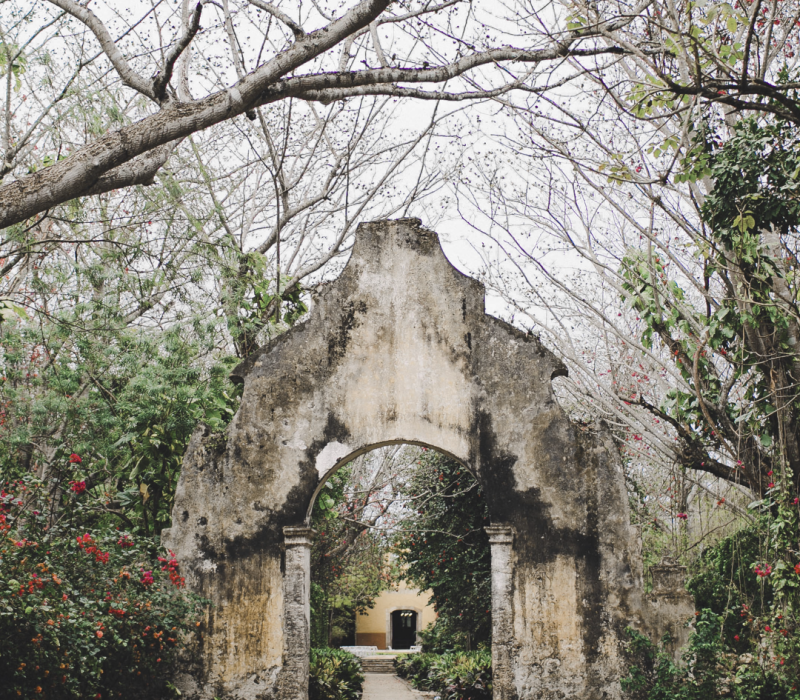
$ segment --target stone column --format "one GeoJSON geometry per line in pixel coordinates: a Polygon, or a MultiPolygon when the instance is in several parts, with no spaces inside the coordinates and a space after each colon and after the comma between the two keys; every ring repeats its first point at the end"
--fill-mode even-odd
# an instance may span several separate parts
{"type": "Polygon", "coordinates": [[[493,695],[494,700],[516,700],[516,695],[513,680],[513,645],[514,641],[513,606],[513,549],[514,531],[512,527],[507,525],[493,525],[485,528],[491,547],[492,620],[492,649],[493,695]]]}
{"type": "Polygon", "coordinates": [[[657,625],[656,635],[659,640],[667,633],[671,639],[666,645],[667,650],[671,652],[676,662],[680,661],[682,648],[687,642],[692,629],[686,626],[686,621],[694,617],[695,606],[693,596],[686,590],[685,585],[687,569],[672,558],[664,557],[658,565],[651,566],[650,570],[652,577],[653,587],[651,593],[646,596],[652,607],[657,625]]]}
{"type": "Polygon", "coordinates": [[[283,527],[285,541],[284,606],[284,662],[279,692],[281,700],[308,700],[308,690],[310,639],[310,550],[317,531],[307,527],[283,527]]]}

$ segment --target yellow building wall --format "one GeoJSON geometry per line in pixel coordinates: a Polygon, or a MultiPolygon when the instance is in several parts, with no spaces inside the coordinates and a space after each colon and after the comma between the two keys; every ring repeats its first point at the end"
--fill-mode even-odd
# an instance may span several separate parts
{"type": "Polygon", "coordinates": [[[387,649],[391,641],[391,613],[398,610],[409,610],[417,612],[417,632],[425,629],[428,625],[436,620],[437,616],[431,603],[431,591],[420,592],[418,589],[409,587],[405,581],[400,581],[396,589],[384,591],[377,598],[374,606],[365,613],[356,615],[356,637],[355,644],[361,646],[376,646],[380,649],[387,649]]]}

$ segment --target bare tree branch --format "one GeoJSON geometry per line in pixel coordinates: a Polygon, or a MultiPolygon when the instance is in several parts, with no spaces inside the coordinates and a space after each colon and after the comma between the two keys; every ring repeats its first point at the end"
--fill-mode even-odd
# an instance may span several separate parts
{"type": "Polygon", "coordinates": [[[248,3],[268,13],[273,16],[288,27],[293,33],[296,39],[300,39],[306,35],[301,26],[274,5],[263,0],[247,0],[248,3]]]}
{"type": "MultiPolygon", "coordinates": [[[[362,0],[359,4],[324,28],[305,35],[291,46],[240,80],[232,87],[191,104],[169,103],[156,114],[101,138],[55,165],[0,188],[0,228],[19,222],[42,210],[92,191],[100,177],[106,172],[151,149],[249,111],[258,106],[315,90],[348,89],[347,97],[358,87],[407,83],[439,83],[451,80],[481,66],[510,62],[537,64],[572,57],[588,57],[625,53],[620,47],[578,48],[573,45],[589,35],[586,29],[577,29],[550,41],[547,48],[529,50],[507,47],[478,52],[437,67],[416,69],[386,68],[349,73],[326,73],[281,79],[287,74],[369,25],[389,5],[389,0],[362,0]]],[[[96,17],[70,0],[57,0],[68,11],[85,20],[90,28],[117,58],[118,69],[128,74],[132,73],[105,29],[96,17]]],[[[607,21],[603,26],[617,28],[632,20],[634,15],[607,21]]],[[[155,92],[139,83],[140,91],[155,98],[155,92]]],[[[386,94],[404,94],[398,86],[386,90],[386,94]]]]}
{"type": "Polygon", "coordinates": [[[172,77],[174,67],[177,61],[200,29],[200,21],[203,8],[203,2],[198,2],[192,15],[190,21],[183,34],[175,44],[170,48],[165,57],[164,65],[161,72],[153,79],[153,91],[156,97],[159,101],[163,101],[166,95],[166,89],[172,77]]]}
{"type": "MultiPolygon", "coordinates": [[[[157,113],[134,124],[108,134],[56,164],[0,188],[0,228],[23,220],[42,210],[82,195],[93,189],[104,173],[152,149],[223,121],[272,100],[264,97],[265,90],[278,79],[336,45],[354,31],[366,25],[388,6],[390,0],[362,0],[359,4],[324,28],[307,35],[238,82],[232,87],[191,104],[170,103],[157,113]]],[[[57,0],[80,16],[85,9],[68,0],[57,0]]],[[[138,82],[142,93],[154,97],[150,87],[138,82]]],[[[102,26],[93,14],[87,20],[102,26]]],[[[114,44],[108,47],[122,57],[114,44]]],[[[120,68],[131,73],[125,62],[120,68]]]]}
{"type": "Polygon", "coordinates": [[[99,194],[134,185],[149,185],[153,184],[155,176],[167,161],[170,155],[183,139],[176,139],[175,141],[165,144],[143,154],[129,162],[123,164],[103,174],[91,189],[85,193],[86,196],[99,194]]]}
{"type": "Polygon", "coordinates": [[[152,99],[157,100],[157,96],[152,87],[146,80],[132,69],[103,23],[88,7],[82,6],[72,0],[47,0],[78,19],[90,29],[97,39],[103,50],[126,85],[140,93],[152,99]]]}

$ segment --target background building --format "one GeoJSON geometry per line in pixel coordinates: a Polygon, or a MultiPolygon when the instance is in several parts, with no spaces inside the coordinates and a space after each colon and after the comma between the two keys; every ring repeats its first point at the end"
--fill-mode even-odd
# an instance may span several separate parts
{"type": "Polygon", "coordinates": [[[401,580],[396,589],[384,591],[376,598],[374,607],[362,614],[356,615],[356,625],[355,644],[361,646],[376,646],[380,649],[401,649],[419,643],[418,633],[428,625],[436,620],[437,615],[432,606],[430,590],[422,592],[401,580]]]}

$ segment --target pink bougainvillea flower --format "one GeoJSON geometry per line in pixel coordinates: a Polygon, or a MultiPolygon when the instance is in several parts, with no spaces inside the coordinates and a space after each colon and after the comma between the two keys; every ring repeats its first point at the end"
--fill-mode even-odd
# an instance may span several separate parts
{"type": "Polygon", "coordinates": [[[85,481],[70,481],[69,483],[72,491],[79,495],[86,491],[86,485],[85,481]]]}
{"type": "Polygon", "coordinates": [[[81,463],[82,461],[81,457],[77,454],[76,453],[72,453],[69,458],[69,462],[72,463],[81,463]]]}
{"type": "Polygon", "coordinates": [[[143,571],[143,575],[140,581],[144,586],[148,586],[154,583],[154,580],[152,575],[152,571],[143,571]]]}
{"type": "Polygon", "coordinates": [[[180,576],[178,572],[179,564],[175,557],[174,552],[169,550],[170,559],[168,560],[163,557],[158,556],[158,560],[164,564],[161,570],[168,572],[171,581],[175,586],[180,587],[184,586],[185,581],[184,577],[180,576]]]}
{"type": "Polygon", "coordinates": [[[768,485],[768,488],[774,488],[775,484],[772,482],[771,481],[768,485]]]}
{"type": "Polygon", "coordinates": [[[762,578],[766,577],[770,575],[772,571],[771,566],[765,565],[763,569],[760,565],[756,565],[754,571],[757,576],[762,578]]]}
{"type": "Polygon", "coordinates": [[[90,534],[86,533],[83,537],[79,536],[75,539],[77,539],[78,546],[88,554],[94,554],[96,562],[105,563],[109,562],[109,554],[100,550],[96,545],[90,534]]]}
{"type": "Polygon", "coordinates": [[[685,513],[678,513],[677,516],[677,518],[685,520],[688,519],[688,515],[685,513]]]}
{"type": "Polygon", "coordinates": [[[800,575],[800,563],[799,563],[795,565],[794,570],[796,574],[800,575]]]}

